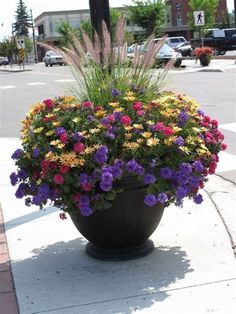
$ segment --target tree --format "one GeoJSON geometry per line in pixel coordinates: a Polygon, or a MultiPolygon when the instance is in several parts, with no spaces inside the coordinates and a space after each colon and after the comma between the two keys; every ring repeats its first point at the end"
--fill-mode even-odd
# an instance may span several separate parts
{"type": "Polygon", "coordinates": [[[13,25],[13,29],[14,33],[17,37],[22,36],[28,36],[28,28],[31,27],[32,27],[32,23],[31,18],[27,11],[27,8],[23,1],[24,0],[19,0],[19,2],[17,6],[16,15],[15,17],[16,21],[13,25]]]}
{"type": "Polygon", "coordinates": [[[194,23],[194,16],[193,12],[196,11],[204,11],[205,19],[205,24],[202,29],[206,29],[213,28],[215,21],[216,12],[219,2],[219,0],[190,0],[189,3],[190,11],[188,14],[188,23],[191,29],[198,30],[199,27],[195,26],[194,23]]]}
{"type": "Polygon", "coordinates": [[[126,6],[126,12],[127,10],[129,20],[138,26],[139,26],[146,30],[147,35],[149,35],[153,33],[157,34],[156,35],[161,33],[162,26],[165,24],[165,9],[166,7],[164,2],[160,0],[153,1],[149,0],[133,0],[133,5],[126,6]]]}

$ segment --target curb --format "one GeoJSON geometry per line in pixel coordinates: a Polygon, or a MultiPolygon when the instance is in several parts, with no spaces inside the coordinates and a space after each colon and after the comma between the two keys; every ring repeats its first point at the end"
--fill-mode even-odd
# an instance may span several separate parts
{"type": "Polygon", "coordinates": [[[19,314],[19,310],[17,302],[16,294],[14,284],[12,273],[10,260],[7,242],[5,232],[3,217],[1,206],[0,203],[0,310],[1,314],[19,314]]]}

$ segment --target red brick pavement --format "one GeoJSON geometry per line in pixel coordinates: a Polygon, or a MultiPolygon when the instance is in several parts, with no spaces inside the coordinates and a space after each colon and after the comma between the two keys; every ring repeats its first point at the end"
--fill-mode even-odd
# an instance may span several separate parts
{"type": "Polygon", "coordinates": [[[8,249],[5,233],[5,231],[2,211],[0,205],[0,313],[3,314],[19,314],[14,285],[11,269],[10,259],[8,249]]]}

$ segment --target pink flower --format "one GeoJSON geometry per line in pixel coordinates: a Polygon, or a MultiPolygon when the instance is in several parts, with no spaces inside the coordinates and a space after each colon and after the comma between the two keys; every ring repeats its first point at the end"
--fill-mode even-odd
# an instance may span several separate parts
{"type": "Polygon", "coordinates": [[[77,142],[76,145],[75,143],[73,148],[75,152],[79,153],[83,151],[84,149],[84,144],[80,142],[77,142]]]}
{"type": "Polygon", "coordinates": [[[96,112],[102,110],[104,108],[101,106],[96,106],[94,109],[96,112]]]}
{"type": "Polygon", "coordinates": [[[145,113],[145,111],[143,110],[138,110],[137,113],[138,116],[143,116],[145,113]]]}
{"type": "Polygon", "coordinates": [[[67,217],[65,213],[60,213],[59,216],[59,218],[63,220],[67,219],[67,217]]]}
{"type": "Polygon", "coordinates": [[[142,103],[140,102],[135,102],[133,105],[133,109],[138,110],[142,109],[142,103]]]}
{"type": "Polygon", "coordinates": [[[42,159],[41,166],[43,170],[48,169],[49,165],[50,162],[48,160],[44,159],[43,161],[42,159]]]}
{"type": "Polygon", "coordinates": [[[107,118],[110,123],[114,123],[115,122],[115,118],[113,114],[111,114],[107,116],[107,118]]]}
{"type": "Polygon", "coordinates": [[[63,175],[64,174],[68,172],[70,168],[67,166],[64,165],[60,166],[60,171],[63,175]]]}
{"type": "Polygon", "coordinates": [[[164,122],[158,122],[155,126],[155,130],[158,131],[163,131],[163,130],[165,127],[163,123],[164,122]]]}
{"type": "Polygon", "coordinates": [[[214,174],[217,167],[217,163],[215,162],[211,162],[209,166],[209,174],[214,174]]]}
{"type": "Polygon", "coordinates": [[[127,115],[123,115],[125,116],[122,116],[121,120],[120,120],[123,125],[130,125],[132,122],[131,118],[127,115]]]}
{"type": "Polygon", "coordinates": [[[43,102],[48,109],[52,109],[54,107],[54,103],[52,99],[47,99],[43,101],[43,102]]]}
{"type": "Polygon", "coordinates": [[[75,202],[80,202],[81,196],[81,194],[79,193],[75,194],[73,197],[75,202]]]}
{"type": "Polygon", "coordinates": [[[88,183],[82,185],[83,190],[87,192],[91,191],[92,187],[92,185],[88,183]]]}
{"type": "Polygon", "coordinates": [[[55,162],[50,162],[49,164],[49,168],[52,169],[56,169],[57,167],[57,163],[55,162]]]}
{"type": "Polygon", "coordinates": [[[164,127],[163,132],[165,136],[171,136],[173,133],[174,132],[172,128],[170,127],[164,127]]]}
{"type": "Polygon", "coordinates": [[[222,150],[226,150],[227,148],[227,144],[223,143],[222,142],[221,148],[222,150]]]}
{"type": "Polygon", "coordinates": [[[60,141],[65,144],[67,141],[67,133],[64,133],[60,135],[60,141]]]}
{"type": "Polygon", "coordinates": [[[211,120],[212,127],[213,125],[216,129],[218,126],[218,121],[216,120],[211,120]]]}
{"type": "Polygon", "coordinates": [[[63,182],[64,184],[64,179],[62,175],[60,174],[55,174],[53,178],[55,183],[61,185],[63,182]]]}
{"type": "Polygon", "coordinates": [[[85,108],[92,108],[93,107],[93,103],[89,101],[84,101],[86,102],[83,102],[82,106],[85,108]]]}

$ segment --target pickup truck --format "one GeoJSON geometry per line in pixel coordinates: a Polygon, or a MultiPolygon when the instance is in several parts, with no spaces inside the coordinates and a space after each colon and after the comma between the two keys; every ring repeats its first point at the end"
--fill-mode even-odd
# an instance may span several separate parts
{"type": "Polygon", "coordinates": [[[236,50],[236,28],[228,28],[226,29],[212,29],[207,32],[204,38],[201,38],[201,40],[195,40],[191,42],[195,47],[198,43],[198,45],[211,47],[215,50],[215,54],[218,55],[223,55],[228,51],[232,50],[236,50]]]}

